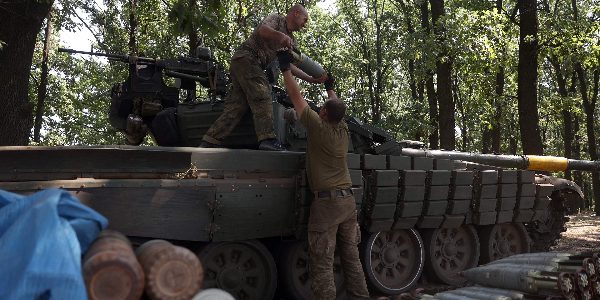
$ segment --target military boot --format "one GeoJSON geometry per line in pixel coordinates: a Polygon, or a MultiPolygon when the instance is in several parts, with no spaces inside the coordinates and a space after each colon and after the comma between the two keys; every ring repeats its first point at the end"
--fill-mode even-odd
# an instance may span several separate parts
{"type": "Polygon", "coordinates": [[[203,140],[200,145],[200,148],[223,148],[223,147],[217,144],[211,143],[203,140]]]}
{"type": "Polygon", "coordinates": [[[259,146],[260,151],[261,150],[280,151],[286,151],[286,148],[279,143],[276,139],[264,139],[266,140],[262,140],[259,146]]]}

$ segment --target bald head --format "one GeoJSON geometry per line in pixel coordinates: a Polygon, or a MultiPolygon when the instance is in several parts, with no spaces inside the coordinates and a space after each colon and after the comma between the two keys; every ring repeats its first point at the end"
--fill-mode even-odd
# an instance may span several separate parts
{"type": "Polygon", "coordinates": [[[308,13],[304,7],[300,4],[296,4],[291,7],[288,11],[286,17],[287,29],[290,31],[298,31],[302,29],[306,24],[308,20],[308,13]]]}
{"type": "Polygon", "coordinates": [[[288,15],[291,14],[292,14],[296,11],[298,11],[302,13],[307,13],[306,9],[300,4],[294,4],[288,11],[288,15]]]}

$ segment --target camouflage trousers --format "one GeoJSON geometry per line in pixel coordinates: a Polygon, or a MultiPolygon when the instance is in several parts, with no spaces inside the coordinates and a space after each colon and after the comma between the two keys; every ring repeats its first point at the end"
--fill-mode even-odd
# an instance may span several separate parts
{"type": "Polygon", "coordinates": [[[259,141],[266,139],[275,138],[273,116],[273,107],[271,93],[269,87],[268,81],[261,67],[260,61],[253,53],[247,50],[237,50],[232,57],[230,68],[230,76],[232,80],[232,84],[225,99],[223,114],[219,117],[207,132],[203,139],[208,142],[218,144],[229,134],[247,112],[249,107],[252,111],[255,129],[259,141]]]}
{"type": "Polygon", "coordinates": [[[308,238],[310,258],[310,266],[313,277],[312,288],[316,300],[336,300],[336,289],[333,274],[334,251],[337,245],[347,286],[347,295],[350,300],[369,298],[364,273],[361,265],[357,246],[360,241],[360,230],[357,220],[354,196],[345,194],[345,196],[321,198],[315,198],[311,206],[308,228],[308,238]]]}

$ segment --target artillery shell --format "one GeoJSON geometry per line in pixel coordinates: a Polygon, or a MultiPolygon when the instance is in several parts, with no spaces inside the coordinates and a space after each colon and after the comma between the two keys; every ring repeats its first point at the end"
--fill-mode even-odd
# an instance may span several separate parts
{"type": "Polygon", "coordinates": [[[460,275],[466,278],[470,281],[484,286],[508,289],[531,293],[553,294],[557,289],[565,297],[573,295],[573,277],[568,273],[548,272],[510,266],[496,266],[492,265],[475,268],[461,272],[460,275]]]}
{"type": "Polygon", "coordinates": [[[173,245],[167,241],[159,240],[152,240],[144,244],[137,249],[136,254],[140,263],[146,274],[146,286],[145,290],[150,299],[156,300],[171,299],[188,299],[194,296],[200,289],[203,279],[203,272],[201,264],[197,256],[189,250],[183,247],[173,245]]]}
{"type": "Polygon", "coordinates": [[[484,292],[478,291],[465,290],[461,289],[456,289],[458,290],[453,290],[445,292],[443,293],[449,293],[457,295],[464,296],[476,299],[483,300],[511,300],[512,298],[502,295],[484,292]]]}
{"type": "Polygon", "coordinates": [[[144,274],[142,268],[138,262],[132,249],[129,240],[122,234],[117,231],[106,230],[101,232],[85,254],[82,261],[82,272],[89,299],[113,299],[136,300],[141,298],[144,288],[144,274]]]}
{"type": "Polygon", "coordinates": [[[463,288],[460,290],[464,290],[480,292],[491,294],[500,295],[508,297],[512,299],[525,299],[524,293],[516,291],[503,289],[486,287],[480,286],[470,286],[468,287],[463,288]]]}

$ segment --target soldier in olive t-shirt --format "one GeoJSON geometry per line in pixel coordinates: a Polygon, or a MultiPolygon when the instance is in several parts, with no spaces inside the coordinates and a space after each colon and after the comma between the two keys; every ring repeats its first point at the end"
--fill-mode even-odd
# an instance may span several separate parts
{"type": "Polygon", "coordinates": [[[348,128],[344,120],[335,125],[322,120],[316,112],[306,106],[301,116],[300,121],[304,126],[308,133],[308,143],[306,157],[306,166],[310,188],[314,192],[320,191],[341,190],[349,189],[352,185],[346,162],[346,156],[348,149],[349,137],[348,128]]]}
{"type": "Polygon", "coordinates": [[[348,127],[343,119],[346,106],[337,97],[333,90],[333,77],[328,78],[325,85],[329,97],[318,114],[310,108],[301,95],[297,84],[290,71],[289,63],[291,59],[289,51],[278,51],[277,53],[285,84],[301,122],[308,132],[308,143],[306,157],[307,176],[311,189],[316,195],[311,205],[308,228],[308,238],[311,274],[313,278],[311,287],[316,300],[336,300],[336,289],[333,276],[334,251],[337,245],[343,266],[348,298],[352,300],[369,298],[365,277],[361,265],[357,246],[360,241],[360,230],[357,220],[355,200],[352,194],[350,178],[346,163],[346,157],[349,141],[348,127]]]}

